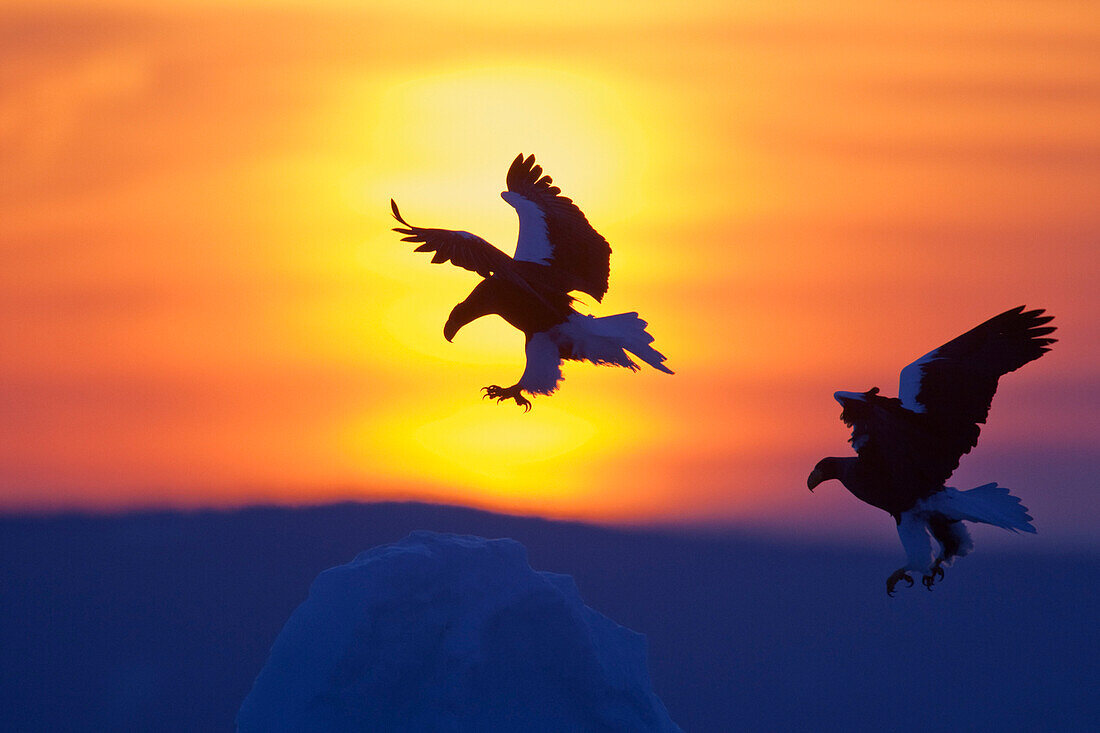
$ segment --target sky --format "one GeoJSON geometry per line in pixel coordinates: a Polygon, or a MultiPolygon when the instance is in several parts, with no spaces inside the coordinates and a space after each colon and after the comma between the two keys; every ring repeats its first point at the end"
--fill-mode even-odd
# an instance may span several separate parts
{"type": "Polygon", "coordinates": [[[1046,543],[1097,547],[1100,383],[1100,12],[1092,1],[773,2],[478,4],[423,2],[5,2],[0,0],[0,384],[0,511],[99,510],[412,499],[592,521],[754,525],[836,537],[893,535],[892,522],[833,483],[808,494],[804,481],[818,458],[850,451],[832,391],[879,388],[894,395],[902,366],[995,314],[1023,303],[1055,314],[1060,341],[1046,357],[1004,378],[980,443],[951,481],[961,489],[996,480],[1024,498],[1046,543]],[[597,316],[638,310],[676,375],[567,364],[560,392],[535,399],[532,412],[480,400],[480,386],[513,383],[523,369],[522,335],[498,319],[480,319],[447,344],[441,331],[448,312],[477,282],[472,272],[432,264],[391,232],[390,197],[413,225],[472,230],[510,253],[516,240],[516,213],[499,198],[508,164],[520,153],[532,154],[613,246],[610,289],[602,304],[584,298],[578,307],[597,316]]]}

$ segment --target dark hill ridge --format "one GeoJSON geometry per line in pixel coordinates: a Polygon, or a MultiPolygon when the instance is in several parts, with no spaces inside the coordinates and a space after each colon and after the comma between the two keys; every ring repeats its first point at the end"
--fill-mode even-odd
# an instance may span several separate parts
{"type": "Polygon", "coordinates": [[[773,730],[1089,730],[1100,714],[1096,588],[1100,582],[1100,558],[1081,556],[1035,556],[985,550],[961,561],[931,594],[915,587],[889,600],[882,583],[899,558],[893,553],[728,535],[619,530],[420,504],[343,504],[298,509],[254,508],[230,512],[0,517],[0,729],[27,731],[228,731],[277,634],[318,573],[376,545],[398,540],[416,529],[513,538],[527,546],[533,568],[573,574],[588,605],[648,637],[650,670],[655,690],[684,731],[773,730]]]}

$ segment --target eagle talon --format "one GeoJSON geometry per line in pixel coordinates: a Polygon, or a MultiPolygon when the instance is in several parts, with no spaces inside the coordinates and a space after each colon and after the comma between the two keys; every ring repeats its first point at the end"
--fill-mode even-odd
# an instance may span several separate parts
{"type": "Polygon", "coordinates": [[[943,560],[942,558],[936,560],[928,575],[925,575],[922,579],[923,584],[930,592],[934,583],[944,578],[945,573],[942,567],[941,567],[943,560]]]}
{"type": "Polygon", "coordinates": [[[497,385],[492,385],[481,388],[485,393],[482,398],[487,398],[494,399],[499,402],[509,399],[514,399],[519,406],[523,407],[525,413],[531,410],[531,402],[522,396],[522,392],[518,385],[514,385],[508,388],[504,388],[497,385]]]}
{"type": "Polygon", "coordinates": [[[905,580],[910,588],[914,585],[914,580],[904,569],[900,569],[894,572],[887,580],[887,592],[889,596],[893,597],[897,583],[901,580],[905,580]]]}

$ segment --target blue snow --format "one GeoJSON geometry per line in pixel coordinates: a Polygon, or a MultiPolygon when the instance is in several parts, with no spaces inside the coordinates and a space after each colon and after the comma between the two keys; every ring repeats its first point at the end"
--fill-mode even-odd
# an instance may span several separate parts
{"type": "Polygon", "coordinates": [[[416,531],[404,540],[365,551],[349,563],[323,571],[312,585],[308,598],[288,619],[238,716],[239,733],[390,731],[523,731],[679,731],[652,690],[646,665],[645,638],[585,606],[571,576],[531,570],[524,546],[512,540],[416,531]]]}

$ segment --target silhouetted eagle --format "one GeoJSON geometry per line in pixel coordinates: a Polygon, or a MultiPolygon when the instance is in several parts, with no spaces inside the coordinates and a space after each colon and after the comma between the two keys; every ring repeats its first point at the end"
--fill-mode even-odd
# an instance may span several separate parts
{"type": "Polygon", "coordinates": [[[899,399],[879,396],[877,387],[863,393],[837,392],[833,395],[842,407],[841,419],[852,429],[851,443],[858,457],[831,457],[820,460],[807,480],[811,491],[824,480],[837,479],[857,498],[892,514],[909,561],[887,579],[887,592],[892,596],[897,583],[904,578],[911,587],[914,581],[907,571],[919,572],[929,590],[953,558],[966,555],[974,546],[962,521],[985,523],[1015,531],[1035,532],[1026,509],[1009,491],[993,482],[964,492],[944,485],[964,455],[976,445],[981,424],[985,422],[1000,377],[1043,355],[1056,340],[1044,337],[1054,331],[1042,309],[1027,311],[1021,306],[998,315],[936,349],[904,368],[900,376],[899,399]],[[939,543],[941,551],[933,561],[929,535],[939,543]]]}
{"type": "Polygon", "coordinates": [[[654,340],[645,329],[647,324],[634,312],[598,318],[576,312],[570,291],[585,292],[600,302],[608,289],[610,245],[590,224],[571,199],[565,197],[530,156],[518,155],[505,177],[509,189],[500,195],[519,215],[519,236],[514,258],[509,256],[485,240],[469,232],[413,227],[403,219],[395,202],[391,199],[392,215],[406,228],[394,228],[406,241],[421,243],[414,251],[434,252],[432,263],[450,262],[478,274],[483,278],[466,299],[453,308],[444,326],[444,337],[450,342],[461,327],[482,316],[496,314],[525,334],[526,368],[518,382],[510,387],[494,385],[483,388],[486,397],[500,401],[510,398],[529,411],[531,403],[521,394],[551,394],[562,378],[560,360],[580,360],[639,369],[628,351],[658,370],[672,374],[662,363],[666,358],[649,345],[654,340]]]}

